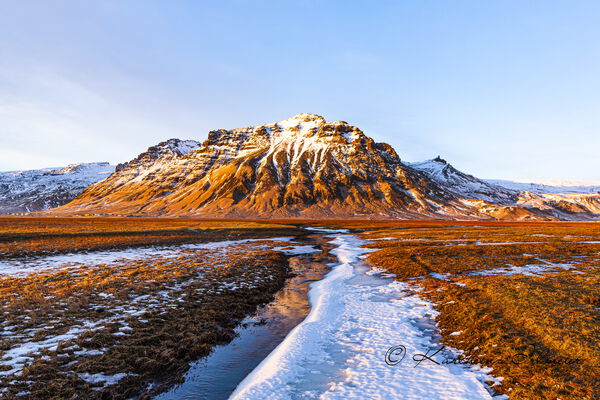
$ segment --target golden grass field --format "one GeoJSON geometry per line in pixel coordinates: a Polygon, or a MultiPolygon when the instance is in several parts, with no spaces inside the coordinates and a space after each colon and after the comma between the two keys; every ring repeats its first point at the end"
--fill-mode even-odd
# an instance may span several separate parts
{"type": "MultiPolygon", "coordinates": [[[[0,218],[0,257],[5,260],[44,256],[81,251],[199,243],[221,240],[306,235],[299,227],[309,225],[344,227],[370,241],[366,246],[378,249],[367,256],[368,264],[395,273],[397,279],[410,282],[418,293],[435,303],[440,314],[437,319],[443,343],[463,351],[465,360],[493,368],[492,375],[504,378],[494,389],[512,399],[598,399],[600,391],[600,223],[513,223],[422,221],[408,222],[356,221],[215,221],[187,219],[95,218],[0,218]]],[[[50,270],[27,276],[0,277],[0,333],[10,333],[0,336],[0,389],[6,398],[127,398],[143,392],[156,393],[177,381],[188,368],[189,362],[209,353],[214,344],[231,341],[234,326],[282,287],[289,273],[286,257],[270,248],[286,243],[259,241],[232,247],[222,254],[200,249],[183,251],[176,258],[156,257],[87,268],[50,270]],[[85,333],[60,342],[55,349],[44,349],[18,377],[2,375],[2,360],[13,346],[29,341],[41,341],[69,333],[74,328],[85,333]],[[79,377],[127,374],[118,384],[106,387],[79,377]],[[230,284],[242,289],[228,290],[230,284]]]]}
{"type": "Polygon", "coordinates": [[[165,218],[142,219],[138,218],[0,218],[0,257],[12,257],[67,253],[73,251],[113,249],[152,245],[166,245],[203,242],[216,240],[233,239],[240,237],[267,237],[298,234],[298,229],[293,226],[280,223],[265,223],[249,221],[211,221],[165,218]]]}

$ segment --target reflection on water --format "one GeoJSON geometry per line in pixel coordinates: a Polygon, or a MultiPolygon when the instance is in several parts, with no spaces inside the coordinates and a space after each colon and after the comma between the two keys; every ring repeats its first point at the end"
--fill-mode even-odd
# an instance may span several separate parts
{"type": "Polygon", "coordinates": [[[290,266],[296,276],[288,280],[285,287],[275,295],[275,300],[258,310],[257,314],[244,320],[243,324],[236,329],[238,336],[227,345],[217,346],[209,356],[194,364],[186,375],[184,383],[156,397],[155,400],[194,399],[208,399],[212,400],[227,399],[236,387],[286,336],[289,332],[305,318],[310,309],[307,298],[308,287],[310,283],[321,279],[329,270],[327,263],[334,262],[336,258],[328,257],[327,250],[331,247],[322,236],[312,236],[324,250],[322,254],[303,255],[290,258],[290,266]]]}

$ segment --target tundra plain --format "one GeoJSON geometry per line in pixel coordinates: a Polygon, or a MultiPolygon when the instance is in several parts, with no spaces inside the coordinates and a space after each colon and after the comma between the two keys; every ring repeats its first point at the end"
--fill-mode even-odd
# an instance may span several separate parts
{"type": "Polygon", "coordinates": [[[312,245],[307,227],[343,228],[365,240],[370,251],[365,260],[374,270],[386,270],[436,306],[439,343],[461,351],[461,361],[493,368],[491,375],[500,379],[489,385],[496,393],[508,395],[510,399],[595,399],[600,391],[600,274],[600,225],[595,223],[532,223],[437,221],[392,221],[212,220],[161,218],[1,218],[0,231],[0,396],[8,399],[89,398],[149,398],[180,382],[192,362],[209,354],[216,345],[229,343],[242,319],[270,301],[291,275],[285,249],[300,243],[312,245]]]}

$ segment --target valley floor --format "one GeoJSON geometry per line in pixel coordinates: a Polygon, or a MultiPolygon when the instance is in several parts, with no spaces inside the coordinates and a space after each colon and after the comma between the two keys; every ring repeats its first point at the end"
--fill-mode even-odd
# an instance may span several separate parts
{"type": "Polygon", "coordinates": [[[372,398],[467,399],[509,398],[514,399],[594,399],[598,397],[600,377],[600,225],[589,223],[536,223],[319,221],[205,221],[189,219],[5,219],[0,221],[0,398],[149,398],[179,383],[190,384],[194,376],[185,374],[194,362],[233,340],[241,321],[272,300],[293,274],[289,257],[323,250],[323,259],[334,256],[325,278],[310,285],[310,313],[283,340],[241,383],[232,397],[238,399],[372,398]]]}
{"type": "Polygon", "coordinates": [[[299,229],[272,225],[258,229],[253,223],[247,228],[237,222],[235,228],[207,223],[173,223],[166,221],[125,223],[127,229],[99,221],[96,227],[83,220],[78,233],[76,219],[62,231],[51,229],[64,221],[9,220],[0,226],[0,248],[5,252],[0,262],[0,398],[36,399],[63,398],[89,399],[98,398],[122,399],[159,393],[179,381],[192,362],[209,354],[216,345],[230,342],[235,337],[235,328],[245,316],[254,312],[258,306],[269,302],[290,276],[287,254],[315,250],[310,244],[291,241],[299,229]]]}

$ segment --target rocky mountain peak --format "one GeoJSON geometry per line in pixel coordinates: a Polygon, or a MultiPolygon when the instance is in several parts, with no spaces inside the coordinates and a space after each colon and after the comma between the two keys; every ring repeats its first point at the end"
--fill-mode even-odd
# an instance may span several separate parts
{"type": "Polygon", "coordinates": [[[319,115],[310,113],[301,113],[282,121],[280,121],[280,123],[284,123],[291,124],[297,123],[299,124],[303,122],[314,122],[312,121],[326,122],[325,118],[319,115]]]}
{"type": "Polygon", "coordinates": [[[252,154],[266,154],[267,158],[276,160],[273,164],[280,158],[291,161],[294,166],[301,162],[307,162],[313,170],[317,170],[318,165],[328,153],[336,154],[340,153],[349,154],[364,152],[380,153],[387,157],[398,158],[391,147],[384,144],[377,144],[369,138],[358,128],[342,121],[329,122],[319,115],[304,113],[278,122],[229,130],[221,129],[209,132],[207,140],[202,144],[202,149],[195,152],[192,157],[228,160],[252,154]]]}
{"type": "Polygon", "coordinates": [[[427,201],[428,191],[436,189],[428,186],[423,176],[413,176],[401,162],[393,148],[385,143],[376,143],[358,128],[343,121],[328,121],[317,114],[303,113],[278,122],[242,128],[212,130],[202,145],[191,142],[185,149],[194,149],[186,153],[177,150],[182,147],[182,142],[174,139],[153,146],[133,160],[120,166],[109,179],[90,187],[69,205],[77,209],[116,212],[246,216],[253,216],[384,215],[397,215],[416,212],[436,212],[435,200],[427,201]]]}
{"type": "Polygon", "coordinates": [[[157,156],[167,154],[174,154],[180,156],[187,154],[200,146],[200,142],[192,140],[183,140],[175,138],[171,138],[158,144],[154,146],[149,147],[146,153],[150,155],[157,156]]]}
{"type": "Polygon", "coordinates": [[[159,160],[166,160],[180,157],[186,155],[198,148],[201,144],[200,142],[192,140],[184,140],[174,138],[161,142],[154,146],[149,147],[145,152],[129,162],[118,164],[115,171],[120,171],[129,167],[138,167],[143,165],[147,166],[159,160]]]}
{"type": "Polygon", "coordinates": [[[277,140],[285,137],[286,139],[293,140],[302,137],[342,137],[344,134],[346,139],[351,139],[351,135],[364,136],[361,130],[354,126],[350,125],[344,121],[328,121],[323,117],[315,114],[307,113],[301,113],[290,118],[273,123],[238,129],[234,129],[229,131],[223,130],[213,131],[216,132],[230,132],[244,135],[261,136],[270,138],[277,140]]]}
{"type": "Polygon", "coordinates": [[[440,185],[445,187],[449,190],[464,198],[482,200],[502,204],[511,204],[515,202],[517,198],[517,192],[498,186],[492,184],[460,171],[438,155],[436,158],[421,162],[408,163],[409,166],[426,174],[440,185]]]}

